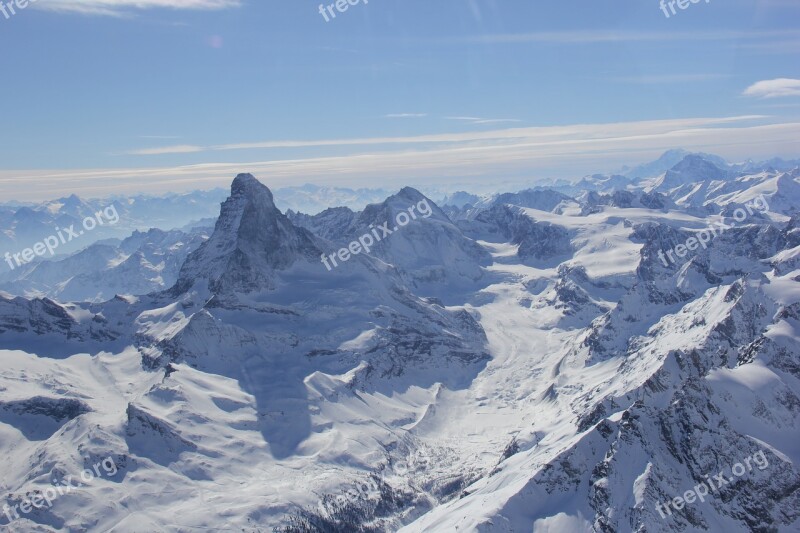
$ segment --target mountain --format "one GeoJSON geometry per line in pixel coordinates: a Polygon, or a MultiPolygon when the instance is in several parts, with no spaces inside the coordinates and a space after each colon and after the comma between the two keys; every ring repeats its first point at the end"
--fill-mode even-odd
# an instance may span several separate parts
{"type": "MultiPolygon", "coordinates": [[[[797,253],[798,240],[794,226],[760,221],[721,234],[682,263],[665,265],[658,254],[686,241],[703,228],[703,220],[678,214],[606,208],[582,218],[530,212],[530,216],[570,231],[576,251],[553,276],[535,269],[520,281],[518,291],[498,306],[504,311],[489,318],[489,305],[481,308],[490,341],[502,345],[506,353],[525,353],[531,357],[500,356],[493,368],[533,365],[514,380],[515,397],[537,406],[529,410],[516,405],[520,422],[495,466],[459,495],[404,527],[399,531],[722,531],[793,530],[797,528],[798,458],[793,442],[800,422],[797,374],[799,299],[797,261],[778,267],[797,253]],[[670,508],[669,502],[718,474],[724,478],[719,487],[703,487],[712,496],[694,506],[681,503],[670,508]],[[509,327],[522,316],[511,311],[516,304],[531,313],[526,329],[509,327]]],[[[472,417],[470,425],[497,430],[497,417],[486,416],[484,426],[472,417]]],[[[503,401],[483,403],[481,412],[502,412],[503,401]]],[[[492,379],[497,391],[514,374],[510,371],[492,379]]],[[[507,269],[521,275],[514,262],[507,269]]],[[[442,421],[430,420],[431,427],[437,428],[442,421]]]]}
{"type": "Polygon", "coordinates": [[[781,172],[777,171],[761,173],[737,179],[733,186],[711,194],[708,199],[719,205],[737,204],[742,205],[750,203],[762,198],[768,202],[771,211],[790,216],[796,213],[800,207],[796,199],[800,196],[800,169],[795,169],[789,172],[781,172]]]}
{"type": "Polygon", "coordinates": [[[296,224],[332,242],[335,247],[345,248],[355,241],[369,245],[371,255],[393,266],[414,291],[420,294],[446,299],[453,291],[474,289],[475,283],[484,276],[483,268],[491,263],[491,255],[474,241],[464,236],[443,210],[416,189],[407,187],[382,202],[368,205],[363,211],[356,213],[347,208],[332,208],[314,216],[289,212],[288,217],[296,224]],[[414,221],[401,227],[397,220],[414,221]]]}
{"type": "Polygon", "coordinates": [[[309,184],[303,186],[282,188],[275,190],[275,203],[283,211],[291,210],[297,212],[316,214],[328,208],[335,207],[347,207],[353,209],[363,209],[367,204],[379,202],[386,198],[391,192],[384,189],[354,189],[335,187],[325,187],[309,184]]]}
{"type": "Polygon", "coordinates": [[[562,213],[567,212],[580,212],[580,204],[574,199],[560,191],[565,190],[574,190],[569,187],[561,187],[557,190],[549,187],[537,187],[512,193],[503,193],[486,196],[474,204],[466,204],[460,208],[453,206],[446,206],[444,210],[447,217],[455,222],[474,220],[486,211],[505,205],[512,205],[545,211],[562,213]]]}
{"type": "Polygon", "coordinates": [[[290,221],[297,226],[302,227],[307,229],[316,235],[329,240],[336,240],[349,231],[354,224],[358,215],[358,213],[347,207],[336,207],[334,208],[329,208],[315,215],[310,215],[290,210],[288,210],[286,214],[290,221]]]}
{"type": "Polygon", "coordinates": [[[372,204],[362,211],[343,235],[343,240],[355,240],[388,222],[392,233],[376,243],[371,253],[376,257],[396,267],[411,289],[420,294],[449,300],[453,293],[461,289],[474,291],[476,283],[484,277],[483,268],[491,264],[491,255],[480,245],[464,235],[461,231],[435,203],[415,189],[406,187],[380,204],[372,204]],[[413,222],[404,227],[398,227],[400,217],[409,213],[417,217],[413,222]]]}
{"type": "MultiPolygon", "coordinates": [[[[60,304],[44,299],[0,298],[0,353],[7,364],[18,365],[20,349],[39,354],[41,365],[30,380],[13,385],[0,377],[5,394],[0,410],[3,452],[22,468],[2,475],[12,481],[9,497],[12,504],[28,489],[46,481],[35,473],[42,468],[75,473],[76,445],[89,430],[91,440],[80,444],[82,454],[112,460],[120,474],[113,480],[98,479],[74,497],[64,497],[56,508],[20,518],[20,524],[37,522],[55,528],[132,528],[169,522],[190,494],[209,494],[215,484],[247,470],[251,479],[274,479],[275,495],[294,493],[310,504],[313,498],[297,477],[316,470],[318,491],[334,490],[346,478],[355,483],[366,469],[377,469],[400,440],[396,428],[415,419],[439,394],[465,386],[486,364],[485,333],[464,307],[447,307],[411,294],[394,266],[360,253],[330,272],[319,259],[330,243],[293,224],[274,205],[272,193],[249,174],[236,177],[210,238],[187,257],[174,286],[161,292],[91,304],[60,304]],[[110,491],[122,498],[142,487],[136,472],[147,474],[146,486],[179,486],[133,526],[124,509],[109,514],[96,494],[110,491]],[[35,406],[73,399],[82,390],[70,415],[35,406]],[[48,384],[39,371],[72,374],[69,384],[56,379],[48,384]],[[343,475],[327,479],[323,463],[343,465],[343,475]],[[82,353],[91,351],[97,371],[86,372],[82,353]],[[49,449],[40,455],[28,445],[47,440],[49,449]],[[37,428],[44,418],[50,428],[44,436],[37,428]],[[296,471],[290,463],[298,458],[305,466],[296,471]],[[366,420],[372,437],[362,442],[366,420]],[[261,474],[252,477],[255,463],[261,474]],[[196,457],[185,464],[180,457],[196,457]]],[[[222,519],[211,505],[198,515],[182,517],[181,522],[197,527],[222,519]]],[[[268,503],[269,497],[257,504],[278,524],[287,506],[268,503]]]]}
{"type": "Polygon", "coordinates": [[[464,208],[467,204],[474,205],[481,201],[481,197],[473,194],[462,191],[459,191],[445,196],[441,201],[441,205],[446,206],[452,206],[458,208],[464,208]]]}
{"type": "Polygon", "coordinates": [[[175,283],[180,269],[188,254],[197,248],[208,236],[208,229],[201,228],[188,233],[176,230],[166,232],[155,228],[145,232],[134,232],[131,236],[117,244],[96,243],[68,257],[52,261],[38,261],[0,276],[0,289],[12,294],[30,297],[45,297],[67,302],[82,301],[98,302],[111,299],[117,294],[132,295],[141,295],[167,288],[175,283]]]}
{"type": "Polygon", "coordinates": [[[237,175],[208,235],[199,230],[192,250],[181,233],[136,233],[124,241],[92,246],[50,272],[66,276],[126,257],[174,265],[174,284],[140,295],[120,294],[105,301],[74,303],[0,293],[0,424],[0,483],[12,530],[27,531],[375,531],[432,532],[597,531],[797,531],[800,526],[800,359],[800,178],[795,171],[765,170],[744,174],[688,154],[657,176],[606,190],[585,189],[571,196],[545,188],[497,195],[445,210],[410,186],[364,208],[334,207],[313,215],[280,210],[271,191],[251,175],[237,175]],[[91,480],[43,508],[21,513],[25,499],[89,468],[91,480]]]}
{"type": "Polygon", "coordinates": [[[720,168],[724,169],[728,167],[728,163],[723,159],[715,155],[702,153],[695,153],[680,149],[673,149],[666,152],[660,156],[657,160],[630,168],[625,168],[619,173],[633,180],[651,178],[658,176],[671,169],[683,161],[686,157],[691,155],[704,160],[720,168]]]}
{"type": "Polygon", "coordinates": [[[619,175],[606,175],[596,174],[591,176],[585,177],[580,181],[571,187],[571,190],[575,192],[580,191],[594,191],[608,193],[624,190],[632,183],[631,179],[625,176],[619,175]]]}
{"type": "MultiPolygon", "coordinates": [[[[135,231],[147,231],[152,228],[158,228],[166,231],[184,226],[192,221],[217,215],[220,203],[224,198],[224,191],[214,190],[152,197],[143,195],[85,200],[75,195],[65,198],[17,208],[13,207],[0,208],[0,253],[17,253],[47,239],[64,233],[65,228],[73,227],[78,237],[63,239],[55,251],[58,256],[70,255],[93,244],[110,239],[122,240],[135,231]],[[94,223],[93,229],[88,229],[92,224],[84,225],[87,219],[97,219],[99,215],[102,223],[94,223]]],[[[0,267],[5,274],[10,270],[4,262],[5,267],[0,267]]]]}
{"type": "Polygon", "coordinates": [[[530,189],[514,193],[506,193],[498,195],[492,199],[491,206],[508,204],[550,212],[562,212],[566,209],[576,206],[576,202],[569,196],[547,189],[530,189]]]}
{"type": "Polygon", "coordinates": [[[589,213],[596,211],[601,206],[609,206],[623,208],[641,208],[666,210],[670,208],[676,208],[675,204],[668,196],[655,192],[646,192],[642,190],[627,191],[625,190],[619,190],[609,194],[602,194],[592,191],[588,191],[576,199],[583,205],[584,212],[589,213]]]}
{"type": "Polygon", "coordinates": [[[764,171],[776,170],[779,171],[790,171],[796,168],[800,167],[800,159],[786,160],[777,157],[766,161],[758,161],[748,160],[743,163],[736,164],[733,167],[736,171],[742,174],[752,174],[764,171]]]}
{"type": "Polygon", "coordinates": [[[286,269],[298,261],[313,262],[321,255],[321,250],[314,244],[314,238],[309,232],[295,227],[284,214],[277,209],[271,192],[250,174],[240,174],[234,181],[231,188],[231,195],[223,204],[213,233],[210,238],[188,257],[182,267],[174,291],[184,291],[203,282],[211,292],[251,291],[274,288],[273,273],[286,269]]]}
{"type": "MultiPolygon", "coordinates": [[[[178,228],[188,233],[195,226],[212,226],[219,212],[219,206],[226,198],[228,192],[222,188],[208,191],[195,191],[183,194],[118,196],[102,199],[83,199],[75,195],[41,203],[20,205],[15,203],[0,204],[0,252],[17,253],[52,235],[56,235],[58,230],[72,226],[79,229],[86,218],[113,206],[118,216],[117,222],[99,225],[90,231],[85,231],[80,237],[64,243],[57,249],[58,255],[68,255],[105,239],[124,239],[135,231],[145,231],[155,228],[167,231],[178,228]]],[[[329,207],[346,205],[359,209],[370,203],[381,201],[390,193],[380,189],[358,189],[334,188],[305,185],[300,187],[289,187],[278,190],[276,203],[283,208],[315,213],[329,207]]]]}
{"type": "Polygon", "coordinates": [[[703,156],[691,154],[685,157],[678,163],[672,167],[659,177],[651,181],[648,187],[650,191],[666,192],[679,187],[700,182],[706,182],[723,181],[729,179],[731,176],[730,172],[718,166],[714,163],[703,156]]]}

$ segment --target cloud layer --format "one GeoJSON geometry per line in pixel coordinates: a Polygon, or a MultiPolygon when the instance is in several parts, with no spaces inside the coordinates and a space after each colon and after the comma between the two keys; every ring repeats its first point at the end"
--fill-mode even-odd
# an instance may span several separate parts
{"type": "MultiPolygon", "coordinates": [[[[405,149],[411,147],[422,149],[436,148],[442,145],[475,149],[481,148],[498,150],[515,146],[543,148],[564,145],[580,145],[606,143],[615,139],[623,141],[678,134],[686,135],[696,129],[713,126],[722,126],[767,118],[760,115],[747,115],[733,117],[674,119],[602,124],[586,124],[540,127],[524,127],[479,131],[395,137],[381,137],[313,140],[276,140],[207,146],[181,144],[129,151],[127,155],[137,155],[141,156],[246,150],[262,150],[296,148],[343,147],[363,147],[378,146],[385,148],[405,149]]],[[[485,120],[474,117],[448,117],[455,120],[480,121],[485,120]]]]}
{"type": "Polygon", "coordinates": [[[456,185],[478,191],[506,180],[508,188],[533,185],[538,178],[576,178],[586,173],[605,171],[653,159],[667,149],[680,147],[718,154],[736,161],[746,158],[765,159],[778,155],[796,157],[800,149],[800,122],[775,123],[762,116],[735,117],[678,119],[600,124],[582,124],[548,127],[498,129],[491,131],[397,137],[304,141],[271,141],[260,143],[219,145],[214,147],[182,146],[160,148],[160,153],[182,153],[191,160],[183,165],[96,169],[0,171],[0,197],[25,200],[77,193],[82,196],[95,197],[146,190],[154,193],[226,186],[234,174],[251,171],[272,187],[309,183],[346,186],[421,186],[456,185]],[[260,156],[232,157],[241,149],[279,150],[260,156]],[[285,149],[325,147],[324,153],[310,153],[300,157],[285,149]],[[215,154],[232,156],[227,162],[208,162],[215,154]]]}
{"type": "Polygon", "coordinates": [[[35,6],[41,9],[52,11],[111,16],[120,16],[135,10],[140,10],[156,8],[166,8],[176,10],[216,10],[237,7],[241,5],[241,0],[39,0],[35,6]]]}

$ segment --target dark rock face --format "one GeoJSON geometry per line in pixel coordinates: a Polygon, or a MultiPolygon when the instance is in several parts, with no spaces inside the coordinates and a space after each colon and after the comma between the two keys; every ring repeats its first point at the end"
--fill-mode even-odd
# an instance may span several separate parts
{"type": "Polygon", "coordinates": [[[313,235],[307,230],[295,227],[275,206],[271,191],[249,174],[240,174],[234,181],[231,188],[231,195],[222,205],[221,212],[211,238],[189,256],[182,269],[173,293],[184,292],[197,281],[204,280],[213,292],[226,292],[237,291],[246,292],[273,288],[272,272],[285,269],[299,260],[312,261],[320,257],[321,251],[315,244],[313,235]]]}
{"type": "Polygon", "coordinates": [[[0,421],[15,427],[28,438],[35,441],[46,440],[68,422],[84,414],[91,412],[91,408],[85,403],[76,399],[39,396],[27,399],[8,401],[0,401],[0,421]]]}
{"type": "Polygon", "coordinates": [[[327,209],[313,216],[300,213],[287,212],[287,216],[294,225],[308,230],[319,237],[336,242],[340,240],[342,236],[349,233],[356,220],[357,213],[346,207],[336,207],[327,209]]]}
{"type": "Polygon", "coordinates": [[[519,258],[526,261],[546,261],[571,254],[573,250],[570,242],[571,234],[562,227],[546,222],[535,221],[518,207],[507,205],[497,205],[491,209],[484,211],[477,216],[474,221],[466,222],[460,224],[466,234],[478,238],[482,236],[489,236],[506,240],[511,243],[519,245],[518,254],[519,258]]]}

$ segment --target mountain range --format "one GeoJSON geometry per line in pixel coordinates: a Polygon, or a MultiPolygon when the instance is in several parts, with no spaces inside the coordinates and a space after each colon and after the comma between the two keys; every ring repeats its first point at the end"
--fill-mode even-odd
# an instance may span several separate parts
{"type": "MultiPolygon", "coordinates": [[[[236,176],[220,205],[212,193],[192,211],[193,195],[163,198],[164,228],[140,228],[128,222],[129,235],[105,237],[57,260],[33,263],[0,278],[0,450],[7,459],[0,468],[1,523],[11,531],[55,531],[502,532],[797,531],[800,526],[800,251],[800,169],[784,161],[732,165],[707,154],[671,152],[650,165],[564,183],[490,195],[450,193],[438,203],[411,186],[375,199],[364,189],[351,204],[303,211],[278,203],[276,194],[249,173],[236,176]],[[66,476],[75,476],[108,457],[117,473],[96,477],[47,505],[24,513],[19,506],[66,476]],[[705,500],[690,502],[687,493],[722,476],[705,500]],[[429,205],[429,215],[398,223],[411,206],[429,205]],[[352,244],[365,235],[376,236],[369,252],[352,244]],[[336,268],[325,268],[324,257],[340,257],[336,268]],[[735,464],[751,466],[738,475],[735,464]]],[[[51,209],[8,208],[15,244],[64,215],[78,219],[96,207],[76,198],[51,209]]],[[[146,220],[144,209],[118,198],[130,220],[146,220]]]]}

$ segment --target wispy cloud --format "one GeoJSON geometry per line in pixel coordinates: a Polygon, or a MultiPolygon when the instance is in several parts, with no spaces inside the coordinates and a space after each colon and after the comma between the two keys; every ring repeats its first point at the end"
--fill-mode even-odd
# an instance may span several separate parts
{"type": "Polygon", "coordinates": [[[204,147],[191,145],[176,145],[174,146],[170,146],[144,149],[128,152],[129,155],[153,155],[178,154],[195,153],[205,151],[204,147]]]}
{"type": "Polygon", "coordinates": [[[123,16],[137,10],[142,10],[156,8],[166,8],[176,10],[216,10],[237,7],[241,6],[241,0],[38,0],[35,6],[40,9],[58,12],[66,12],[92,15],[115,16],[123,16]]]}
{"type": "Polygon", "coordinates": [[[458,42],[466,42],[492,44],[513,43],[575,44],[622,43],[626,42],[707,41],[714,41],[760,39],[771,39],[800,36],[800,30],[743,31],[739,30],[711,30],[691,32],[686,31],[662,32],[619,30],[610,29],[608,30],[558,31],[499,34],[488,34],[459,39],[458,42]]]}
{"type": "Polygon", "coordinates": [[[797,54],[800,50],[800,39],[794,38],[789,39],[767,40],[760,41],[740,42],[736,44],[737,48],[751,53],[771,55],[797,54]]]}
{"type": "Polygon", "coordinates": [[[384,118],[419,118],[428,117],[427,113],[396,113],[394,114],[390,114],[384,115],[384,118]]]}
{"type": "Polygon", "coordinates": [[[800,96],[800,79],[778,78],[780,79],[766,80],[760,81],[750,86],[744,91],[743,95],[753,97],[769,99],[772,98],[800,96]]]}
{"type": "Polygon", "coordinates": [[[505,123],[519,123],[523,121],[516,119],[489,119],[477,117],[461,116],[448,116],[450,117],[443,117],[448,120],[462,121],[467,122],[474,124],[482,124],[505,123]]]}
{"type": "Polygon", "coordinates": [[[794,102],[792,103],[785,103],[763,104],[754,104],[754,107],[768,109],[766,108],[776,109],[795,108],[800,107],[800,102],[794,102]]]}
{"type": "MultiPolygon", "coordinates": [[[[767,118],[761,114],[731,117],[678,119],[605,124],[599,125],[592,124],[561,126],[508,128],[496,130],[394,137],[381,137],[313,140],[279,140],[206,146],[185,145],[167,146],[125,152],[129,155],[155,155],[223,151],[264,149],[371,146],[423,145],[452,144],[462,143],[472,145],[478,141],[492,144],[526,142],[558,142],[572,139],[589,141],[601,139],[618,134],[623,136],[653,134],[671,131],[730,124],[767,118]]],[[[451,117],[472,120],[483,120],[476,117],[451,117]]]]}
{"type": "Polygon", "coordinates": [[[694,74],[666,74],[648,75],[630,76],[611,78],[615,81],[627,83],[648,84],[692,83],[693,82],[701,82],[729,78],[732,76],[728,74],[702,73],[694,74]]]}

